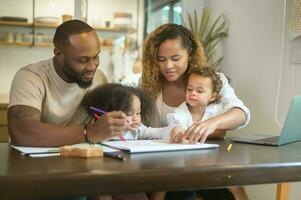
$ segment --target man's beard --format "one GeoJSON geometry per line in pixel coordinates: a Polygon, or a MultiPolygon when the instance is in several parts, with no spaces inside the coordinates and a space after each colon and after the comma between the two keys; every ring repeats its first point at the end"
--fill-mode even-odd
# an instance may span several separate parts
{"type": "Polygon", "coordinates": [[[84,89],[89,87],[90,86],[91,86],[93,79],[92,79],[88,81],[84,81],[81,79],[81,75],[76,73],[73,69],[69,64],[65,62],[64,64],[63,71],[63,72],[68,78],[69,79],[75,83],[78,84],[79,87],[84,89]]]}

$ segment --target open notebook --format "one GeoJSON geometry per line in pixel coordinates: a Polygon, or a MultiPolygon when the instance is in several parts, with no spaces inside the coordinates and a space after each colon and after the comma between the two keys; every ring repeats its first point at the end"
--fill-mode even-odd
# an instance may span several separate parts
{"type": "Polygon", "coordinates": [[[126,141],[110,141],[102,142],[101,144],[114,148],[126,151],[130,153],[139,153],[148,152],[169,151],[190,150],[208,149],[211,148],[216,148],[220,146],[217,144],[199,144],[201,143],[193,144],[173,144],[169,143],[169,140],[128,140],[126,141]]]}

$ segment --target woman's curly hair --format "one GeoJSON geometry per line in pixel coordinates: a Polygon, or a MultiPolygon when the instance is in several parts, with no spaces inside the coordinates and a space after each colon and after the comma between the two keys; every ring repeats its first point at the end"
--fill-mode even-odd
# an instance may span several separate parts
{"type": "Polygon", "coordinates": [[[123,111],[126,115],[130,112],[132,108],[133,96],[137,96],[140,100],[141,104],[141,114],[142,122],[147,126],[150,122],[150,118],[153,114],[154,110],[154,106],[152,100],[140,89],[135,87],[123,85],[116,83],[111,83],[109,84],[105,84],[97,87],[87,93],[83,99],[82,104],[87,112],[87,113],[91,114],[90,106],[96,107],[101,109],[107,112],[116,111],[123,111]]]}
{"type": "Polygon", "coordinates": [[[216,97],[214,101],[211,103],[219,103],[221,98],[221,91],[223,84],[223,83],[215,69],[211,67],[203,67],[201,68],[197,67],[194,67],[190,68],[188,75],[185,81],[185,83],[186,87],[190,76],[193,74],[198,75],[205,78],[209,78],[211,81],[212,89],[212,93],[216,93],[216,97]]]}
{"type": "Polygon", "coordinates": [[[181,38],[183,48],[188,50],[189,54],[189,57],[187,69],[184,75],[184,79],[187,76],[189,69],[193,66],[203,67],[207,66],[207,60],[205,56],[203,47],[200,41],[193,34],[190,30],[181,25],[173,24],[164,24],[157,28],[156,30],[149,34],[145,40],[143,48],[143,59],[142,57],[143,70],[141,86],[144,91],[154,100],[156,99],[162,87],[163,78],[159,70],[158,55],[158,50],[162,42],[170,39],[174,39],[181,38]]]}

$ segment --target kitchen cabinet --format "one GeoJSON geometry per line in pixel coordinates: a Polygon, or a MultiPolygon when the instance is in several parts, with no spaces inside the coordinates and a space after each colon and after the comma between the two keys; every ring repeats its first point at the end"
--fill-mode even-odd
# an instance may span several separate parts
{"type": "MultiPolygon", "coordinates": [[[[87,19],[88,9],[87,11],[88,1],[86,0],[76,0],[72,1],[66,0],[62,1],[56,0],[52,1],[48,0],[39,1],[35,0],[29,0],[24,3],[24,1],[16,0],[12,0],[12,3],[7,2],[4,6],[6,5],[8,10],[15,6],[22,3],[25,10],[6,12],[0,13],[0,45],[8,45],[49,47],[53,47],[52,40],[55,30],[60,23],[68,18],[68,19],[72,19],[72,17],[83,19],[87,19]],[[18,17],[9,17],[13,15],[18,17]]],[[[136,31],[132,28],[110,27],[110,23],[103,25],[104,27],[99,27],[101,19],[99,15],[95,16],[91,15],[93,21],[93,25],[97,26],[95,28],[100,38],[101,44],[104,47],[111,47],[114,40],[123,36],[127,36],[127,34],[135,32],[136,31]]]]}
{"type": "Polygon", "coordinates": [[[8,135],[7,118],[7,108],[8,104],[4,103],[0,103],[0,142],[7,142],[8,140],[8,135]]]}
{"type": "Polygon", "coordinates": [[[78,19],[85,15],[89,24],[95,28],[99,37],[101,45],[101,52],[100,56],[101,62],[101,69],[107,77],[109,81],[118,82],[126,75],[133,77],[131,68],[136,56],[136,29],[134,21],[126,26],[121,27],[115,24],[114,14],[120,12],[132,13],[132,19],[135,19],[136,8],[137,0],[131,0],[127,1],[113,0],[108,1],[102,0],[88,0],[88,7],[86,15],[77,14],[77,7],[82,8],[75,3],[83,0],[3,0],[3,6],[0,6],[0,16],[2,20],[0,23],[0,58],[0,63],[1,69],[8,68],[4,73],[0,73],[0,85],[3,86],[0,94],[8,94],[10,85],[14,75],[19,68],[28,64],[53,56],[53,46],[52,42],[53,36],[57,27],[63,20],[63,15],[69,15],[78,19]],[[21,41],[17,40],[17,33],[22,34],[34,34],[39,38],[33,42],[21,41]],[[42,17],[54,17],[58,19],[56,23],[48,24],[44,22],[38,23],[34,19],[42,17]],[[27,22],[21,22],[3,21],[8,17],[23,18],[27,19],[27,22]],[[5,35],[10,32],[13,33],[13,41],[7,41],[5,35]],[[41,35],[48,36],[48,42],[39,42],[41,35]],[[32,2],[36,2],[33,7],[32,2]]]}
{"type": "MultiPolygon", "coordinates": [[[[21,41],[16,41],[16,39],[11,40],[9,41],[5,39],[6,38],[2,36],[2,40],[0,40],[0,44],[3,45],[8,45],[29,46],[49,47],[53,47],[52,39],[54,31],[58,25],[58,24],[35,23],[22,22],[0,21],[0,27],[5,27],[7,28],[2,30],[10,30],[10,27],[17,28],[25,28],[32,29],[34,33],[38,30],[41,32],[40,29],[49,29],[53,32],[50,39],[45,39],[47,40],[46,42],[43,38],[44,37],[49,35],[35,34],[33,34],[35,36],[32,36],[32,41],[28,41],[28,39],[25,39],[25,35],[22,35],[22,37],[21,41]],[[38,37],[42,37],[38,42],[38,37]]],[[[107,40],[109,39],[104,39],[102,35],[103,35],[111,40],[126,34],[135,32],[136,31],[132,28],[131,28],[109,27],[94,27],[100,36],[101,41],[107,40]]],[[[104,48],[110,48],[111,46],[112,45],[108,45],[102,44],[103,49],[104,48]]],[[[22,34],[19,32],[10,32],[11,33],[15,34],[16,35],[12,37],[15,38],[17,34],[22,34]]],[[[5,33],[10,33],[8,31],[5,33]]],[[[3,34],[6,32],[1,32],[3,34]]]]}

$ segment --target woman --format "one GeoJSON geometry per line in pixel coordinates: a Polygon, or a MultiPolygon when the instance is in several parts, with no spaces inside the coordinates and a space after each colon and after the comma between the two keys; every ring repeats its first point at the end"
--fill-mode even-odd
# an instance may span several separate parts
{"type": "MultiPolygon", "coordinates": [[[[202,67],[208,66],[202,45],[194,36],[191,31],[181,25],[171,24],[164,24],[148,35],[144,43],[143,52],[143,71],[141,83],[142,89],[156,102],[157,114],[155,122],[157,126],[166,126],[166,115],[172,112],[177,107],[185,101],[185,80],[191,66],[202,67]]],[[[221,94],[221,102],[228,111],[225,113],[202,122],[196,122],[188,128],[184,135],[189,135],[196,132],[200,134],[204,134],[210,138],[217,137],[224,138],[226,130],[239,128],[247,125],[250,118],[250,113],[247,107],[245,107],[235,94],[233,88],[229,85],[227,80],[223,74],[219,73],[221,79],[223,83],[221,94]]]]}

